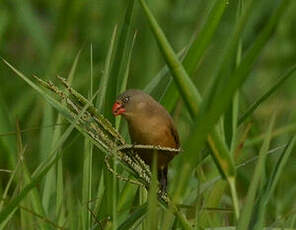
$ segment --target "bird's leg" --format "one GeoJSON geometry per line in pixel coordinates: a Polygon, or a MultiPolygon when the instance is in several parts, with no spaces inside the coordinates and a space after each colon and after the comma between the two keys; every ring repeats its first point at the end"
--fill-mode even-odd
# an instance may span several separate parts
{"type": "Polygon", "coordinates": [[[160,189],[162,193],[166,193],[167,191],[167,167],[166,167],[164,168],[163,168],[159,170],[158,171],[158,178],[160,185],[160,189]]]}

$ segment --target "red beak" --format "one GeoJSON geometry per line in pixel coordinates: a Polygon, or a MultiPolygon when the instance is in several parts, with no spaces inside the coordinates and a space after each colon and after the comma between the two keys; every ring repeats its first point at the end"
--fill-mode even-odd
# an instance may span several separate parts
{"type": "Polygon", "coordinates": [[[112,112],[114,116],[116,116],[120,115],[125,112],[125,109],[121,103],[117,102],[115,102],[112,108],[112,112]]]}

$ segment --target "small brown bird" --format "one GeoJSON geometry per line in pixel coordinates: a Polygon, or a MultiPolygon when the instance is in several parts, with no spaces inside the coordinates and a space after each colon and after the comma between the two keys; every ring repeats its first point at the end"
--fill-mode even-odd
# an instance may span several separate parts
{"type": "MultiPolygon", "coordinates": [[[[122,115],[128,121],[129,134],[133,144],[149,145],[174,148],[178,149],[180,146],[178,133],[175,127],[172,119],[169,113],[165,109],[165,108],[156,101],[149,95],[139,90],[130,89],[121,94],[117,99],[113,106],[112,111],[114,116],[122,115]]],[[[137,152],[142,159],[150,166],[152,165],[153,155],[155,152],[157,155],[157,162],[158,178],[162,191],[166,191],[167,187],[167,176],[168,164],[178,152],[165,151],[149,149],[145,149],[137,152]]]]}

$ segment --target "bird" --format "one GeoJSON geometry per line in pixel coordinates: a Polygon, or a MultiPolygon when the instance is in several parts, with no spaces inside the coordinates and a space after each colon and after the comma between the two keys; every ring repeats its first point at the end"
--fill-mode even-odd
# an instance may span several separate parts
{"type": "MultiPolygon", "coordinates": [[[[152,97],[141,90],[133,89],[129,89],[118,96],[112,108],[112,112],[114,116],[122,115],[125,119],[127,121],[130,139],[133,145],[150,145],[162,147],[167,147],[176,149],[180,149],[180,144],[178,132],[175,126],[172,118],[166,109],[152,97]]],[[[157,167],[158,179],[160,186],[160,190],[163,192],[167,192],[167,183],[168,163],[177,155],[179,151],[167,151],[151,149],[142,149],[136,151],[142,160],[151,167],[153,162],[154,153],[156,154],[157,160],[157,167]]]]}

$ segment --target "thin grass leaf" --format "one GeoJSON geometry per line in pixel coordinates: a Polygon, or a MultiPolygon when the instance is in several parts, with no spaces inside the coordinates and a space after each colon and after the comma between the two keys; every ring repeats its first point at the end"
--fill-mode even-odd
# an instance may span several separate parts
{"type": "Polygon", "coordinates": [[[57,108],[60,113],[61,113],[66,117],[70,119],[69,113],[68,112],[63,105],[56,100],[51,97],[46,93],[38,86],[34,83],[28,78],[11,65],[11,64],[4,59],[2,57],[3,62],[14,72],[30,86],[35,90],[42,96],[46,99],[48,103],[50,103],[53,107],[57,108]]]}
{"type": "Polygon", "coordinates": [[[112,37],[111,38],[108,52],[105,63],[104,71],[102,76],[100,80],[100,83],[99,88],[100,94],[97,99],[96,103],[96,107],[97,107],[99,111],[104,111],[106,98],[107,85],[111,83],[108,83],[110,77],[111,67],[112,56],[114,52],[114,48],[117,31],[117,26],[116,26],[113,31],[112,37]]]}
{"type": "Polygon", "coordinates": [[[158,213],[157,204],[157,194],[158,188],[157,175],[157,171],[156,167],[157,161],[156,154],[154,154],[154,158],[152,168],[152,179],[151,184],[149,189],[148,198],[148,207],[147,216],[146,220],[147,226],[145,226],[147,230],[154,230],[158,228],[158,221],[159,219],[157,213],[158,213]]]}
{"type": "MultiPolygon", "coordinates": [[[[132,53],[136,37],[136,33],[135,33],[132,41],[131,46],[129,49],[127,59],[127,63],[123,79],[122,80],[120,89],[119,93],[123,93],[127,88],[128,79],[129,75],[130,65],[132,53]]],[[[115,127],[118,131],[120,128],[121,120],[122,120],[121,116],[115,118],[115,127]]]]}
{"type": "Polygon", "coordinates": [[[274,124],[275,119],[275,115],[273,115],[270,124],[266,133],[266,137],[262,146],[259,153],[259,158],[252,178],[251,183],[249,187],[245,205],[243,208],[238,224],[238,230],[247,230],[250,223],[252,211],[255,206],[255,198],[257,190],[258,190],[259,182],[262,177],[262,176],[265,166],[266,157],[270,142],[271,138],[272,129],[274,124]]]}
{"type": "Polygon", "coordinates": [[[113,124],[115,120],[113,115],[111,113],[111,109],[114,102],[119,91],[121,84],[126,68],[127,62],[128,48],[133,36],[132,33],[132,27],[131,29],[132,24],[133,14],[134,10],[135,0],[128,0],[126,5],[126,9],[123,22],[120,31],[117,44],[116,45],[116,49],[114,53],[114,60],[112,60],[112,68],[110,74],[108,85],[109,86],[106,92],[106,108],[110,108],[105,114],[108,120],[113,124]]]}
{"type": "Polygon", "coordinates": [[[105,190],[104,177],[103,173],[101,173],[101,175],[99,179],[99,183],[95,200],[95,210],[98,211],[101,207],[102,202],[104,195],[105,190]]]}
{"type": "Polygon", "coordinates": [[[232,136],[231,143],[230,147],[232,155],[234,156],[235,146],[236,148],[237,130],[238,125],[239,109],[239,94],[237,93],[234,97],[232,105],[232,136]]]}
{"type": "MultiPolygon", "coordinates": [[[[167,90],[168,86],[171,85],[171,81],[173,80],[170,74],[170,70],[167,65],[166,65],[161,68],[161,69],[144,88],[143,91],[152,96],[155,100],[160,101],[167,90]]],[[[182,50],[177,53],[177,57],[181,60],[184,59],[184,56],[186,52],[186,50],[184,47],[182,50]]]]}
{"type": "MultiPolygon", "coordinates": [[[[4,202],[6,199],[8,191],[16,175],[18,170],[19,170],[20,163],[20,159],[19,158],[14,169],[12,172],[8,182],[6,186],[2,196],[1,198],[0,207],[0,211],[4,210],[3,209],[4,202]]],[[[5,228],[6,226],[6,225],[13,215],[14,213],[18,208],[16,206],[15,208],[7,218],[0,224],[0,228],[1,230],[5,228]]],[[[23,155],[26,149],[27,148],[24,148],[22,153],[21,151],[19,155],[23,155]]]]}
{"type": "MultiPolygon", "coordinates": [[[[114,53],[114,57],[111,62],[111,69],[109,78],[108,83],[108,87],[106,91],[105,114],[106,118],[112,123],[110,124],[115,124],[115,118],[111,113],[111,109],[116,98],[122,85],[127,67],[128,61],[127,59],[131,42],[133,38],[132,28],[134,7],[135,5],[135,0],[128,0],[126,5],[126,9],[120,30],[114,53]]],[[[106,193],[107,195],[105,201],[105,207],[104,211],[107,216],[112,216],[112,228],[117,228],[117,218],[116,207],[117,193],[117,180],[114,175],[112,177],[107,170],[104,170],[104,174],[106,186],[106,193]],[[109,195],[112,194],[112,196],[109,195]]],[[[116,163],[114,160],[113,165],[116,170],[116,163]]]]}
{"type": "MultiPolygon", "coordinates": [[[[5,139],[1,138],[0,139],[0,144],[2,151],[3,158],[7,159],[8,163],[7,168],[13,168],[13,170],[16,166],[17,160],[15,156],[16,149],[15,145],[15,141],[14,137],[10,136],[5,139]]],[[[1,103],[0,110],[0,118],[1,132],[7,133],[14,129],[13,128],[12,122],[10,119],[9,112],[7,111],[7,107],[5,102],[3,98],[0,91],[0,105],[1,103]]]]}
{"type": "MultiPolygon", "coordinates": [[[[36,175],[32,177],[31,182],[24,187],[19,194],[6,205],[0,213],[0,223],[4,222],[10,215],[18,205],[27,195],[42,179],[48,172],[51,168],[57,161],[62,155],[61,154],[57,154],[53,160],[47,162],[46,166],[36,175]]],[[[51,153],[55,153],[62,145],[70,134],[74,128],[74,124],[72,124],[65,132],[56,145],[56,148],[51,153]]]]}
{"type": "Polygon", "coordinates": [[[165,35],[159,26],[157,22],[149,8],[144,0],[139,0],[140,3],[145,13],[149,23],[159,45],[161,51],[167,64],[168,65],[175,80],[183,97],[187,99],[185,102],[188,106],[190,113],[194,116],[198,111],[198,106],[195,100],[200,100],[200,96],[194,85],[192,81],[188,76],[180,61],[179,61],[177,56],[170,45],[165,35]]]}
{"type": "MultiPolygon", "coordinates": [[[[19,158],[14,169],[11,172],[11,174],[8,181],[2,194],[1,200],[0,203],[0,210],[2,210],[4,203],[5,199],[6,200],[8,193],[8,192],[15,177],[17,173],[17,171],[20,165],[20,158],[19,158]]],[[[24,153],[26,149],[27,148],[23,148],[22,152],[19,153],[19,154],[21,157],[24,153]]]]}
{"type": "MultiPolygon", "coordinates": [[[[225,191],[227,184],[225,181],[217,181],[219,182],[215,183],[213,187],[206,196],[205,204],[202,206],[207,207],[219,207],[223,194],[225,194],[225,191]]],[[[198,207],[201,209],[198,218],[198,226],[208,226],[212,227],[221,225],[221,223],[219,223],[219,219],[215,213],[209,213],[207,209],[202,209],[202,207],[198,207]]],[[[195,204],[198,205],[200,204],[195,204]]]]}
{"type": "Polygon", "coordinates": [[[129,75],[130,65],[131,61],[132,53],[136,39],[137,33],[135,33],[132,40],[130,47],[128,50],[127,59],[126,69],[125,69],[121,84],[120,86],[119,93],[123,93],[127,88],[128,77],[129,75]]]}
{"type": "MultiPolygon", "coordinates": [[[[296,130],[296,124],[290,124],[285,126],[284,126],[273,131],[272,136],[272,138],[282,135],[295,132],[296,130]]],[[[263,134],[256,137],[250,139],[246,141],[245,147],[246,146],[248,147],[259,143],[263,141],[261,140],[264,140],[264,136],[263,134]]]]}
{"type": "MultiPolygon", "coordinates": [[[[105,66],[104,73],[101,80],[99,90],[101,95],[97,99],[97,108],[101,111],[108,113],[104,110],[108,107],[109,100],[107,95],[111,93],[110,89],[115,90],[112,94],[116,94],[116,80],[112,75],[114,59],[116,59],[116,49],[115,45],[117,33],[117,25],[114,29],[110,43],[108,53],[105,62],[105,66]],[[113,84],[115,84],[113,87],[109,87],[113,84]]],[[[104,181],[106,185],[104,194],[105,198],[102,205],[104,206],[103,211],[100,215],[107,216],[113,216],[115,223],[116,225],[116,212],[115,214],[116,208],[114,208],[116,201],[116,195],[115,191],[116,185],[116,180],[104,166],[102,176],[104,177],[104,181]]]]}
{"type": "Polygon", "coordinates": [[[82,50],[80,49],[76,55],[73,63],[72,64],[70,71],[67,78],[67,82],[71,85],[73,81],[74,77],[77,67],[81,53],[82,50]]]}
{"type": "Polygon", "coordinates": [[[180,175],[183,179],[177,180],[181,183],[176,187],[182,188],[187,181],[185,182],[184,178],[186,179],[190,175],[191,167],[197,160],[195,154],[200,151],[204,143],[207,133],[209,133],[220,117],[228,107],[233,95],[246,78],[248,75],[254,62],[270,36],[280,17],[284,13],[286,8],[289,4],[289,0],[281,1],[280,6],[275,11],[251,48],[243,58],[238,68],[231,74],[229,78],[223,80],[217,79],[206,99],[202,103],[200,111],[196,120],[196,128],[186,146],[190,146],[195,151],[188,151],[184,153],[184,160],[182,163],[184,169],[180,175]]]}
{"type": "MultiPolygon", "coordinates": [[[[219,85],[223,86],[226,81],[223,81],[222,78],[225,77],[230,70],[233,62],[233,59],[236,58],[237,51],[240,35],[247,21],[249,12],[251,11],[252,1],[250,1],[246,10],[237,23],[232,36],[231,37],[223,55],[222,62],[219,69],[218,73],[216,75],[216,80],[213,85],[210,93],[207,94],[206,101],[202,101],[201,110],[199,116],[204,116],[200,121],[197,120],[196,123],[200,123],[203,127],[198,127],[199,133],[203,133],[205,130],[202,129],[208,129],[214,125],[218,120],[222,113],[216,114],[213,109],[220,107],[219,106],[222,101],[221,95],[217,96],[217,93],[219,85]],[[215,122],[211,121],[213,115],[215,115],[215,122]],[[207,108],[207,106],[212,107],[213,111],[211,111],[211,108],[207,108]],[[203,120],[202,124],[201,120],[203,120]],[[204,113],[204,115],[201,114],[204,113]]],[[[228,104],[230,101],[228,99],[228,104]]],[[[229,78],[232,79],[234,78],[229,78]]]]}
{"type": "MultiPolygon", "coordinates": [[[[43,206],[48,214],[50,207],[50,203],[52,203],[52,196],[56,196],[56,214],[62,213],[62,207],[63,185],[63,175],[61,170],[58,170],[59,174],[57,174],[57,170],[56,166],[60,165],[62,164],[61,159],[58,164],[50,170],[46,178],[45,179],[43,191],[43,206]]],[[[62,127],[57,127],[54,131],[49,133],[47,129],[42,129],[43,133],[45,133],[45,143],[48,143],[42,145],[41,149],[47,151],[52,148],[60,137],[62,132],[62,127]]],[[[68,79],[69,85],[73,80],[74,76],[77,66],[81,52],[81,50],[79,50],[75,58],[68,75],[68,79]]],[[[52,107],[47,104],[45,108],[44,117],[45,120],[48,116],[47,114],[53,114],[52,107]]],[[[63,122],[61,114],[59,114],[56,123],[59,124],[63,122]]],[[[51,121],[47,121],[48,124],[53,124],[52,118],[51,121]]],[[[59,215],[58,218],[59,220],[59,215]]]]}
{"type": "Polygon", "coordinates": [[[135,185],[129,183],[125,183],[124,186],[121,191],[118,202],[117,207],[117,211],[119,212],[123,212],[128,210],[131,208],[132,204],[135,199],[137,190],[135,186],[135,185]]]}
{"type": "MultiPolygon", "coordinates": [[[[91,214],[87,207],[89,203],[92,199],[92,176],[93,162],[92,164],[93,156],[93,145],[86,136],[85,138],[84,143],[84,158],[83,169],[82,200],[82,217],[83,229],[88,230],[91,226],[91,214]]],[[[92,46],[91,44],[90,51],[90,64],[91,62],[90,69],[90,85],[89,96],[88,98],[90,101],[93,96],[93,65],[92,67],[93,61],[93,53],[92,46]]]]}
{"type": "MultiPolygon", "coordinates": [[[[133,48],[136,37],[136,33],[135,33],[132,40],[129,48],[127,48],[127,60],[126,65],[123,65],[122,68],[124,69],[120,70],[124,72],[124,73],[123,77],[121,81],[120,90],[119,88],[119,93],[121,93],[125,91],[127,87],[128,77],[129,75],[130,65],[132,53],[133,48]]],[[[113,199],[113,225],[115,229],[117,226],[117,219],[115,218],[117,215],[117,209],[118,211],[117,204],[117,196],[118,194],[113,193],[115,197],[113,199]]],[[[120,129],[121,119],[122,119],[121,116],[115,119],[115,127],[118,131],[120,129]]],[[[117,179],[114,173],[113,178],[113,188],[117,188],[117,179]]],[[[113,166],[114,170],[117,170],[117,163],[118,162],[114,161],[113,166]]]]}
{"type": "Polygon", "coordinates": [[[174,218],[174,215],[170,212],[168,211],[170,210],[165,210],[164,208],[164,218],[161,223],[162,223],[161,228],[163,230],[167,230],[171,229],[172,225],[172,221],[173,223],[174,221],[178,223],[179,223],[179,222],[178,218],[174,218]]]}
{"type": "MultiPolygon", "coordinates": [[[[213,36],[220,22],[222,16],[224,12],[227,1],[221,0],[216,0],[206,20],[199,33],[194,40],[191,45],[182,63],[188,75],[188,76],[192,77],[193,74],[200,62],[202,57],[209,46],[213,36]]],[[[164,95],[162,99],[162,103],[169,111],[173,111],[172,110],[176,103],[179,97],[178,91],[175,82],[170,82],[169,86],[164,95]]]]}
{"type": "MultiPolygon", "coordinates": [[[[239,108],[239,93],[236,93],[231,104],[230,108],[225,112],[223,121],[224,121],[225,136],[226,142],[230,148],[232,155],[233,156],[236,143],[237,133],[237,127],[239,108]]],[[[235,67],[236,67],[240,64],[242,57],[242,38],[240,38],[238,42],[238,48],[237,46],[236,56],[235,67]]],[[[243,0],[239,0],[238,3],[238,7],[236,12],[237,14],[236,18],[238,22],[241,16],[242,16],[243,8],[243,0]]]]}
{"type": "MultiPolygon", "coordinates": [[[[32,211],[39,215],[44,217],[45,219],[46,217],[45,210],[42,204],[41,196],[39,192],[35,187],[29,195],[23,201],[26,206],[32,206],[32,211]]],[[[23,183],[22,187],[31,182],[31,176],[26,163],[24,159],[24,155],[19,155],[21,166],[20,177],[21,177],[20,181],[24,182],[23,183]]],[[[17,140],[18,149],[19,153],[20,153],[24,151],[24,147],[22,143],[22,136],[20,131],[20,127],[18,122],[18,120],[16,124],[17,140]]],[[[42,221],[38,221],[40,230],[41,229],[46,229],[49,227],[42,221]]],[[[30,218],[24,218],[24,222],[30,226],[30,219],[34,220],[30,218]]],[[[20,211],[24,216],[28,216],[29,215],[23,211],[25,210],[21,209],[20,211]]],[[[33,223],[32,221],[31,224],[33,223]]]]}
{"type": "Polygon", "coordinates": [[[288,144],[281,155],[276,164],[269,179],[267,180],[267,184],[262,192],[259,196],[260,196],[257,202],[256,207],[258,207],[253,214],[254,224],[254,230],[259,230],[263,228],[264,224],[264,219],[267,205],[272,195],[279,180],[281,174],[284,168],[293,149],[296,140],[296,136],[292,137],[294,138],[291,138],[288,144]]]}
{"type": "Polygon", "coordinates": [[[281,174],[293,149],[294,145],[295,145],[296,137],[294,136],[295,137],[291,138],[287,146],[281,155],[274,169],[273,170],[270,180],[268,180],[268,184],[266,190],[266,199],[265,203],[266,202],[270,199],[272,193],[273,193],[278,182],[281,174]]]}
{"type": "Polygon", "coordinates": [[[128,230],[132,229],[133,226],[137,225],[137,223],[141,221],[146,213],[148,208],[148,204],[146,203],[136,208],[136,210],[122,223],[118,228],[118,230],[128,230]]]}
{"type": "Polygon", "coordinates": [[[266,100],[277,90],[278,90],[281,85],[294,74],[296,69],[296,65],[295,65],[292,67],[286,72],[278,77],[279,80],[267,91],[258,99],[251,105],[248,109],[241,117],[238,122],[238,125],[242,124],[257,108],[266,100]]]}
{"type": "MultiPolygon", "coordinates": [[[[54,167],[49,173],[48,176],[45,181],[43,188],[42,197],[42,204],[46,213],[48,214],[49,212],[51,201],[50,203],[51,197],[55,195],[56,187],[55,189],[56,180],[55,182],[56,176],[56,171],[54,167]]],[[[39,150],[40,148],[41,161],[47,159],[49,153],[52,145],[53,139],[53,128],[48,128],[50,129],[41,129],[40,138],[40,145],[39,150]]],[[[49,104],[45,103],[44,103],[43,107],[42,126],[44,127],[54,123],[54,113],[53,109],[49,104]]]]}
{"type": "Polygon", "coordinates": [[[60,226],[64,225],[64,224],[66,220],[66,210],[64,197],[65,197],[64,187],[64,183],[63,164],[62,159],[60,159],[57,164],[57,169],[56,188],[57,188],[56,193],[56,214],[57,224],[60,226]]]}
{"type": "Polygon", "coordinates": [[[93,92],[93,80],[94,82],[93,75],[93,47],[91,43],[90,48],[90,98],[92,98],[93,92]]]}
{"type": "MultiPolygon", "coordinates": [[[[71,133],[75,126],[77,121],[83,114],[86,110],[89,105],[88,103],[76,118],[73,122],[67,129],[58,141],[52,151],[49,155],[48,159],[41,163],[37,169],[33,174],[30,183],[26,185],[16,197],[10,201],[8,205],[0,212],[0,224],[6,220],[15,209],[18,205],[27,195],[40,181],[58,161],[62,157],[62,153],[58,151],[63,144],[71,133]]],[[[51,104],[55,107],[58,108],[61,113],[67,113],[65,109],[59,102],[52,98],[42,90],[34,83],[16,69],[6,61],[3,59],[4,62],[21,78],[25,81],[33,88],[45,98],[51,104]]]]}
{"type": "Polygon", "coordinates": [[[84,155],[83,170],[82,199],[82,209],[81,211],[83,227],[85,230],[89,229],[91,225],[90,218],[91,218],[89,210],[87,208],[88,202],[92,199],[91,195],[91,191],[92,185],[91,187],[92,179],[92,145],[88,139],[89,138],[85,137],[84,148],[84,155]]]}
{"type": "Polygon", "coordinates": [[[285,11],[286,8],[289,4],[290,0],[283,0],[275,11],[262,31],[258,36],[253,45],[247,52],[243,58],[240,65],[238,67],[231,75],[222,77],[222,78],[216,80],[217,89],[215,86],[212,89],[213,96],[210,96],[212,102],[216,101],[220,101],[220,103],[214,104],[208,104],[212,107],[207,110],[208,113],[212,114],[222,114],[222,113],[228,105],[230,100],[236,91],[241,85],[247,77],[250,72],[253,65],[264,46],[267,42],[271,35],[274,30],[275,26],[278,24],[278,20],[285,11]],[[227,86],[222,82],[228,82],[227,86]]]}
{"type": "MultiPolygon", "coordinates": [[[[57,220],[59,225],[63,225],[65,221],[65,214],[64,195],[63,164],[62,159],[60,159],[57,164],[56,168],[56,210],[57,220]]],[[[67,78],[67,82],[71,85],[77,68],[78,63],[81,53],[81,48],[76,55],[67,78]]],[[[54,132],[53,139],[52,148],[54,145],[61,136],[62,134],[62,127],[57,127],[54,132]]],[[[64,121],[61,115],[62,114],[59,114],[57,120],[57,124],[59,124],[63,122],[64,121]]],[[[61,151],[63,150],[58,150],[61,151]]]]}

